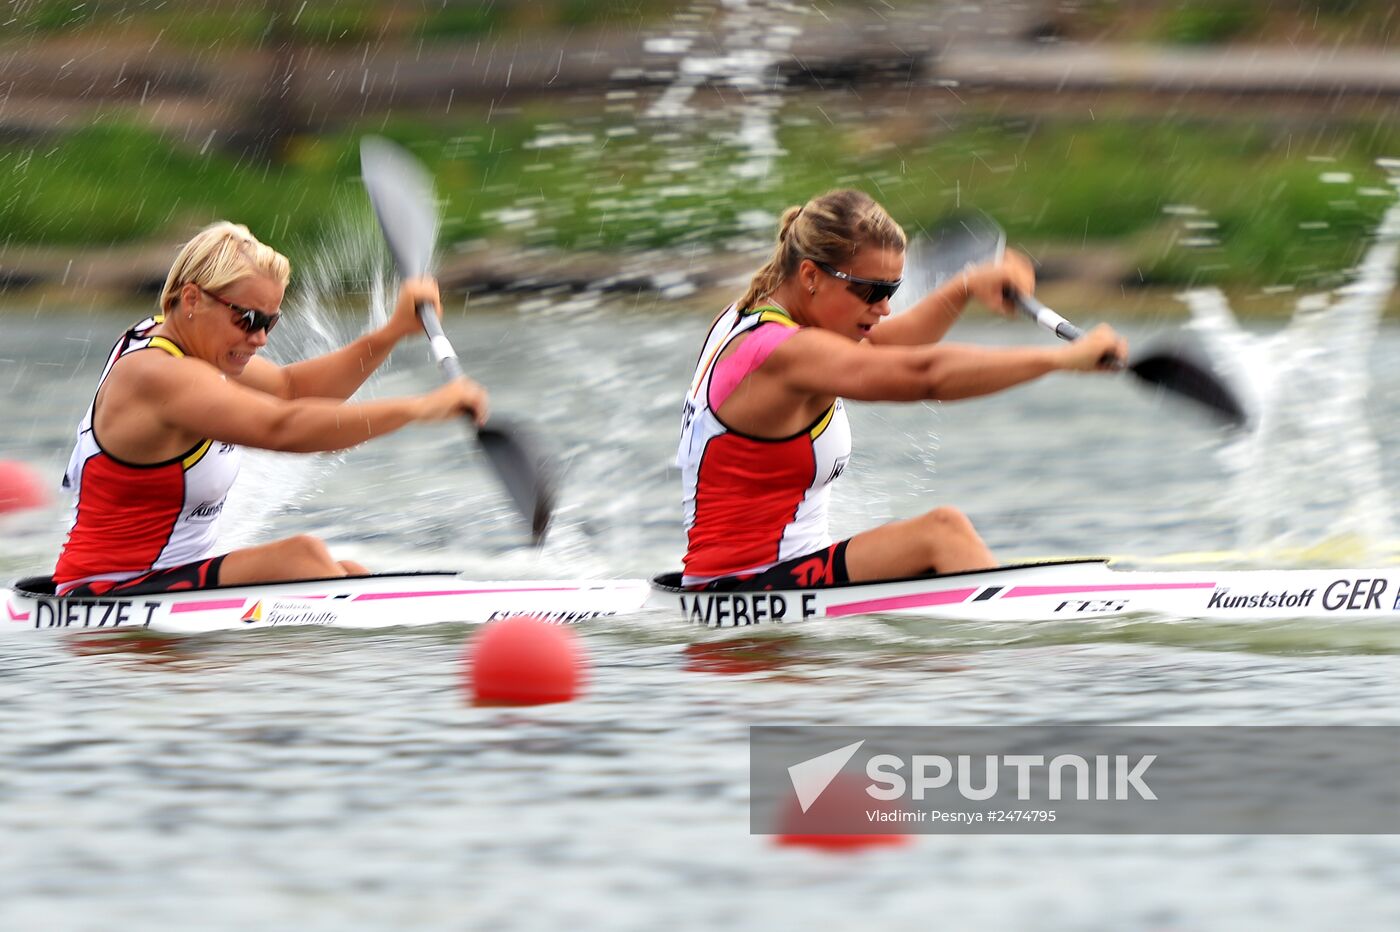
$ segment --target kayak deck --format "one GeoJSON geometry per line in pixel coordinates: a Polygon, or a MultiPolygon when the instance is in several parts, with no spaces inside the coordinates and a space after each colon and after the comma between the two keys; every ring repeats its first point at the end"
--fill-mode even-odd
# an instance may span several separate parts
{"type": "Polygon", "coordinates": [[[145,595],[55,597],[51,579],[36,577],[19,580],[6,598],[6,624],[36,628],[142,628],[179,633],[305,625],[363,628],[430,625],[451,622],[479,623],[522,614],[537,615],[556,622],[570,623],[640,610],[650,590],[642,580],[563,581],[559,580],[473,581],[451,572],[413,572],[215,587],[145,595]]]}
{"type": "Polygon", "coordinates": [[[1079,559],[1010,565],[984,570],[805,589],[746,591],[694,591],[681,588],[679,573],[662,574],[654,579],[481,581],[448,572],[414,572],[199,589],[149,595],[56,597],[50,580],[40,576],[19,580],[5,596],[6,610],[0,624],[9,627],[76,629],[144,628],[179,633],[306,625],[364,628],[486,622],[526,614],[563,624],[628,615],[646,610],[666,612],[697,625],[716,628],[747,627],[864,615],[902,615],[948,620],[993,622],[1082,621],[1143,614],[1218,621],[1317,618],[1400,618],[1400,569],[1351,569],[1138,571],[1115,569],[1104,559],[1079,559]]]}

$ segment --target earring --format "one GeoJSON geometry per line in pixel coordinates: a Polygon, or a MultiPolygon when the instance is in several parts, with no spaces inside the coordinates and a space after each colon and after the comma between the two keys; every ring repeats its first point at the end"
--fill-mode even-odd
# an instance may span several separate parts
{"type": "Polygon", "coordinates": [[[816,290],[815,286],[811,286],[810,288],[809,286],[809,294],[814,295],[815,295],[816,290]]]}

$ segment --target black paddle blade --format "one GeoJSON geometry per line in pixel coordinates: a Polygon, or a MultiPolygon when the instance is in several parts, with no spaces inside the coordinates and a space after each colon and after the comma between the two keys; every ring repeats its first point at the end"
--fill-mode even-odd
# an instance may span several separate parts
{"type": "MultiPolygon", "coordinates": [[[[402,277],[426,275],[431,268],[438,221],[431,176],[417,159],[394,143],[375,137],[365,137],[361,142],[361,165],[363,180],[384,237],[402,277]]],[[[539,544],[549,524],[553,506],[553,481],[548,461],[538,453],[541,448],[530,439],[525,431],[498,418],[492,425],[478,429],[475,434],[489,463],[519,511],[531,521],[531,543],[539,544]]],[[[426,305],[418,310],[435,357],[446,379],[461,377],[461,368],[441,326],[426,305]]]]}
{"type": "Polygon", "coordinates": [[[531,542],[538,545],[550,524],[554,503],[553,464],[540,452],[541,448],[528,431],[501,418],[495,418],[492,422],[477,429],[477,438],[493,469],[520,513],[528,517],[531,524],[531,542]]]}
{"type": "Polygon", "coordinates": [[[1233,427],[1241,426],[1247,422],[1246,412],[1234,392],[1203,364],[1191,358],[1179,349],[1158,349],[1129,364],[1128,370],[1140,379],[1199,403],[1224,422],[1233,427]]]}
{"type": "Polygon", "coordinates": [[[436,241],[438,219],[431,177],[416,159],[396,144],[377,137],[364,137],[361,142],[361,164],[363,180],[382,231],[401,275],[408,277],[425,275],[429,272],[436,241]]]}
{"type": "Polygon", "coordinates": [[[987,214],[974,210],[960,210],[945,216],[933,230],[927,233],[921,248],[927,252],[926,269],[933,277],[936,286],[971,267],[998,260],[1005,251],[1006,237],[999,225],[987,214]]]}

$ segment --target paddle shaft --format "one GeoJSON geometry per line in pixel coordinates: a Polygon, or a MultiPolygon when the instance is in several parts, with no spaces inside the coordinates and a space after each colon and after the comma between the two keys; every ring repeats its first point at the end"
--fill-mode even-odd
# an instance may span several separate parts
{"type": "MultiPolygon", "coordinates": [[[[552,518],[554,491],[547,464],[521,431],[497,420],[494,425],[478,426],[473,412],[468,411],[464,416],[468,431],[474,433],[490,466],[504,485],[516,506],[530,522],[532,543],[540,544],[552,518]]],[[[462,367],[432,305],[421,301],[416,310],[434,359],[445,382],[449,382],[464,377],[462,367]]]]}
{"type": "MultiPolygon", "coordinates": [[[[1084,331],[1033,297],[1008,288],[1006,294],[1015,304],[1020,312],[1048,331],[1067,342],[1072,342],[1083,336],[1084,331]]],[[[1126,368],[1125,362],[1112,356],[1106,356],[1102,363],[1116,369],[1126,368]]]]}
{"type": "MultiPolygon", "coordinates": [[[[1180,349],[1159,350],[1146,356],[1139,356],[1131,363],[1111,352],[1099,359],[1099,368],[1115,371],[1127,371],[1139,380],[1205,406],[1216,416],[1236,427],[1247,423],[1248,417],[1237,396],[1207,365],[1192,359],[1180,349]]],[[[1031,295],[1023,294],[1008,285],[1003,290],[1004,298],[1013,303],[1020,313],[1063,341],[1072,342],[1081,338],[1085,332],[1031,295]]],[[[983,214],[979,220],[982,242],[995,246],[998,256],[1004,244],[1004,236],[995,222],[983,214]]],[[[978,226],[965,222],[960,225],[970,237],[978,226]]]]}
{"type": "Polygon", "coordinates": [[[1020,312],[1063,340],[1071,342],[1083,335],[1083,330],[1067,320],[1032,296],[1012,291],[1011,297],[1020,312]]]}
{"type": "Polygon", "coordinates": [[[417,314],[427,337],[431,353],[445,381],[449,382],[461,378],[464,374],[455,351],[444,331],[432,305],[426,302],[420,302],[416,307],[417,314]]]}
{"type": "MultiPolygon", "coordinates": [[[[382,139],[367,137],[361,141],[361,166],[364,183],[377,219],[400,274],[406,279],[427,275],[431,267],[437,227],[437,218],[431,179],[421,164],[401,147],[382,139]]],[[[539,543],[551,519],[554,497],[554,485],[549,464],[525,430],[497,417],[492,424],[478,426],[473,412],[465,412],[468,431],[474,434],[489,466],[521,513],[530,521],[532,542],[539,543]]],[[[430,303],[420,302],[414,307],[443,380],[449,383],[464,376],[456,354],[441,325],[435,308],[430,303]]]]}
{"type": "MultiPolygon", "coordinates": [[[[1110,354],[1100,360],[1101,367],[1119,371],[1125,370],[1142,381],[1204,405],[1216,416],[1233,426],[1239,426],[1247,423],[1247,415],[1235,394],[1206,367],[1190,359],[1180,351],[1159,351],[1130,363],[1110,354]]],[[[1021,313],[1064,341],[1075,341],[1085,332],[1033,297],[1007,289],[1005,293],[1021,313]]]]}

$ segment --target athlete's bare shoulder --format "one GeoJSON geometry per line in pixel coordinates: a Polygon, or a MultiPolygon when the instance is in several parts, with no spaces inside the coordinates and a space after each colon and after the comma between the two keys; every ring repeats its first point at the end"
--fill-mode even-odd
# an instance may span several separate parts
{"type": "Polygon", "coordinates": [[[925,348],[894,346],[877,346],[820,328],[808,328],[800,332],[775,349],[767,362],[769,376],[777,380],[789,391],[823,397],[835,396],[858,400],[904,400],[907,390],[895,387],[921,378],[920,374],[927,364],[925,348]]]}
{"type": "Polygon", "coordinates": [[[752,387],[762,395],[776,391],[792,401],[808,406],[826,407],[837,392],[828,390],[823,379],[815,375],[827,368],[834,354],[851,345],[850,341],[838,335],[816,328],[806,327],[789,331],[767,354],[748,377],[752,387]]]}
{"type": "Polygon", "coordinates": [[[216,369],[205,361],[148,348],[129,352],[115,362],[97,393],[94,411],[94,427],[105,448],[114,455],[132,462],[159,462],[188,447],[195,435],[171,426],[162,414],[173,399],[198,399],[207,404],[223,381],[216,369]]]}
{"type": "Polygon", "coordinates": [[[817,327],[803,327],[792,332],[790,336],[776,346],[769,357],[777,368],[793,365],[822,365],[828,363],[835,356],[842,356],[870,348],[846,337],[817,327]]]}
{"type": "Polygon", "coordinates": [[[215,367],[202,359],[186,355],[176,356],[152,347],[125,353],[113,366],[104,385],[153,394],[198,387],[213,380],[221,381],[222,377],[215,367]]]}

